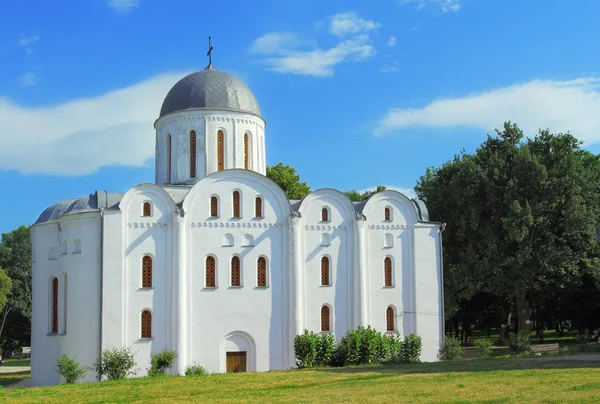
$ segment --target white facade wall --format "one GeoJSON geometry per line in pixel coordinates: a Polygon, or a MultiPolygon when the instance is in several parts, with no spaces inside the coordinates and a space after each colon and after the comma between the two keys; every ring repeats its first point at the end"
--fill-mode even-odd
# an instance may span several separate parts
{"type": "Polygon", "coordinates": [[[217,146],[217,135],[219,130],[224,131],[224,169],[245,168],[244,151],[244,135],[249,134],[249,169],[262,174],[266,174],[265,140],[265,123],[263,119],[251,114],[226,111],[210,111],[198,109],[179,112],[160,118],[156,123],[156,183],[160,185],[169,184],[193,184],[207,175],[218,171],[217,146]],[[195,131],[197,136],[196,147],[196,177],[190,177],[190,131],[195,131]],[[171,178],[169,182],[168,155],[168,135],[171,135],[171,178]]]}

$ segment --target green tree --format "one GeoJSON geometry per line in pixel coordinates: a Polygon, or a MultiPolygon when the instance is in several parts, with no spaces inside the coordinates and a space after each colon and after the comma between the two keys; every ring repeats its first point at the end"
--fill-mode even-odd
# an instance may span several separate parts
{"type": "Polygon", "coordinates": [[[362,193],[362,194],[355,190],[348,191],[343,193],[353,202],[360,202],[367,199],[367,198],[376,193],[381,192],[387,189],[386,186],[380,185],[379,185],[373,190],[368,190],[362,193]]]}
{"type": "Polygon", "coordinates": [[[310,188],[306,182],[300,182],[300,176],[296,173],[296,169],[280,162],[274,166],[267,166],[267,175],[265,175],[280,186],[290,200],[300,200],[310,193],[310,188]]]}
{"type": "Polygon", "coordinates": [[[505,123],[503,131],[497,131],[497,136],[490,136],[473,155],[462,153],[438,169],[428,169],[416,187],[419,197],[427,197],[431,218],[448,223],[444,237],[444,281],[447,310],[458,310],[462,301],[470,299],[479,291],[499,296],[515,306],[519,330],[528,331],[532,310],[569,288],[580,286],[585,274],[599,280],[600,266],[595,230],[599,215],[600,164],[598,157],[581,149],[579,141],[569,134],[553,134],[543,130],[533,139],[525,141],[522,132],[515,124],[505,123]]]}
{"type": "Polygon", "coordinates": [[[6,304],[12,288],[12,281],[8,276],[5,271],[0,268],[0,312],[3,310],[6,304]]]}
{"type": "Polygon", "coordinates": [[[0,269],[2,267],[12,282],[12,286],[11,293],[4,307],[0,312],[0,340],[2,340],[3,332],[7,320],[11,314],[20,313],[30,321],[31,319],[32,295],[32,274],[31,270],[32,266],[31,259],[32,255],[31,238],[29,229],[24,226],[20,226],[19,228],[8,233],[2,234],[2,238],[0,244],[0,269]]]}

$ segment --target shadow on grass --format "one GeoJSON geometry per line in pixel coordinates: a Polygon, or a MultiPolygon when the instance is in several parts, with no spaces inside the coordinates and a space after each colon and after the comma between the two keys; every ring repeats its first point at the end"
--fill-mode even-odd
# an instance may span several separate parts
{"type": "Polygon", "coordinates": [[[339,373],[363,373],[368,372],[388,374],[427,374],[461,372],[487,372],[513,370],[567,369],[588,368],[600,368],[600,354],[597,360],[576,360],[572,358],[569,360],[544,360],[544,358],[521,358],[478,360],[462,360],[443,362],[411,364],[412,365],[379,365],[355,367],[337,368],[318,368],[313,370],[326,372],[339,373]]]}
{"type": "Polygon", "coordinates": [[[20,372],[18,373],[17,373],[0,374],[0,386],[5,386],[13,384],[30,377],[30,372],[20,372]]]}

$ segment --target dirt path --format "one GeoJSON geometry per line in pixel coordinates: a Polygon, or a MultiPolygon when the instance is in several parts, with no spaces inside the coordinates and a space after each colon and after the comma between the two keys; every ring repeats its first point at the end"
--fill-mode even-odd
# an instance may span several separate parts
{"type": "Polygon", "coordinates": [[[30,366],[0,366],[0,374],[4,374],[17,373],[30,371],[30,366]]]}
{"type": "Polygon", "coordinates": [[[585,361],[600,361],[600,354],[582,354],[578,355],[568,355],[546,356],[538,356],[540,357],[532,356],[523,359],[531,360],[532,359],[536,360],[553,361],[562,360],[585,361]]]}

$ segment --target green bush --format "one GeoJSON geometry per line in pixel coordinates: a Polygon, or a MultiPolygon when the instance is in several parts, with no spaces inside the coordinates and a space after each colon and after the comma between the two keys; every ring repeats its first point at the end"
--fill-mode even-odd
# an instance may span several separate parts
{"type": "Polygon", "coordinates": [[[195,364],[192,365],[185,368],[185,375],[188,376],[201,376],[208,375],[208,371],[203,367],[199,365],[195,364]]]}
{"type": "Polygon", "coordinates": [[[479,339],[476,343],[477,350],[479,359],[490,359],[492,356],[493,347],[493,343],[490,341],[486,339],[479,339]]]}
{"type": "Polygon", "coordinates": [[[335,343],[336,341],[334,335],[330,333],[322,333],[318,338],[316,352],[316,356],[315,361],[316,365],[321,366],[326,366],[330,364],[332,355],[334,350],[335,343]]]}
{"type": "Polygon", "coordinates": [[[336,344],[333,351],[330,361],[330,366],[337,367],[342,367],[346,365],[346,354],[342,344],[336,344]]]}
{"type": "Polygon", "coordinates": [[[522,355],[530,353],[531,349],[531,345],[529,337],[529,333],[520,330],[518,334],[511,334],[508,343],[512,353],[516,355],[522,355]]]}
{"type": "Polygon", "coordinates": [[[397,364],[402,362],[402,340],[399,333],[393,333],[395,334],[384,335],[382,339],[382,347],[380,355],[380,359],[382,363],[388,363],[397,364]]]}
{"type": "Polygon", "coordinates": [[[167,370],[172,367],[177,357],[177,354],[174,350],[164,349],[163,351],[156,353],[151,353],[151,367],[148,371],[148,376],[152,377],[157,376],[165,375],[167,370]]]}
{"type": "Polygon", "coordinates": [[[462,359],[463,353],[463,349],[459,340],[455,338],[446,338],[442,345],[439,349],[438,354],[438,358],[443,361],[447,361],[458,360],[462,359]]]}
{"type": "Polygon", "coordinates": [[[79,364],[75,357],[70,357],[64,354],[57,360],[56,371],[65,379],[66,384],[74,384],[78,380],[82,378],[87,374],[88,368],[79,364]]]}
{"type": "Polygon", "coordinates": [[[299,368],[307,368],[316,366],[317,362],[317,349],[319,345],[319,335],[311,331],[306,330],[301,334],[296,336],[294,340],[294,346],[296,362],[296,366],[299,368]]]}
{"type": "Polygon", "coordinates": [[[405,338],[402,344],[401,357],[402,362],[407,364],[414,363],[419,363],[421,354],[422,346],[422,341],[421,337],[414,334],[411,334],[405,338]]]}
{"type": "Polygon", "coordinates": [[[382,335],[370,326],[366,327],[359,326],[357,329],[348,331],[341,341],[341,344],[345,352],[346,359],[346,363],[352,365],[356,365],[372,363],[380,363],[382,351],[381,347],[383,339],[382,335]]]}
{"type": "Polygon", "coordinates": [[[96,371],[98,375],[98,380],[102,380],[105,375],[110,380],[123,379],[130,375],[135,375],[138,371],[135,367],[136,365],[132,351],[129,347],[107,349],[102,351],[101,355],[93,365],[92,369],[96,371]]]}

